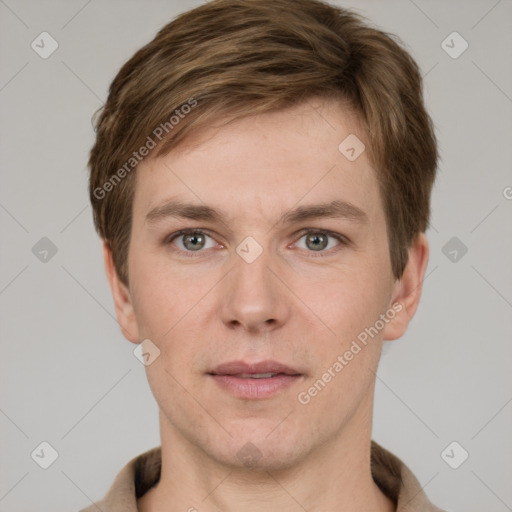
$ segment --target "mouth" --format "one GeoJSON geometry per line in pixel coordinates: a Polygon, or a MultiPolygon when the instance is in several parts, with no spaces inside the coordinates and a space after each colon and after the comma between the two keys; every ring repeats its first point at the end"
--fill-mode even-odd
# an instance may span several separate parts
{"type": "Polygon", "coordinates": [[[257,374],[245,373],[231,375],[238,378],[248,378],[257,379],[272,378],[278,375],[283,375],[285,374],[278,373],[274,373],[268,372],[270,373],[261,373],[257,374]]]}
{"type": "Polygon", "coordinates": [[[222,389],[238,398],[249,399],[264,399],[275,395],[302,379],[305,376],[299,371],[275,361],[264,361],[257,363],[251,364],[240,361],[232,361],[218,366],[208,374],[222,389]]]}

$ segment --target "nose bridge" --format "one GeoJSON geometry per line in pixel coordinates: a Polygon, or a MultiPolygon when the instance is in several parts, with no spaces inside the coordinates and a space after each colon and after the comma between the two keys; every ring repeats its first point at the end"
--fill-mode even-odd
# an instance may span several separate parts
{"type": "Polygon", "coordinates": [[[221,316],[224,323],[230,327],[240,326],[249,331],[268,331],[281,325],[285,322],[288,315],[288,307],[283,286],[274,274],[276,266],[271,250],[260,245],[256,246],[255,240],[246,239],[237,247],[236,254],[233,254],[233,268],[225,282],[224,297],[222,304],[221,316]]]}

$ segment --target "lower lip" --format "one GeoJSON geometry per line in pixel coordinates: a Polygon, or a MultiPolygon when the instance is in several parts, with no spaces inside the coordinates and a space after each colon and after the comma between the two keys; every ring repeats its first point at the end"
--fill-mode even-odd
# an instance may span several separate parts
{"type": "Polygon", "coordinates": [[[289,387],[300,379],[302,375],[286,375],[282,374],[269,378],[262,378],[258,379],[250,378],[242,378],[230,375],[211,375],[214,380],[223,388],[238,398],[251,399],[263,399],[268,398],[289,387]]]}

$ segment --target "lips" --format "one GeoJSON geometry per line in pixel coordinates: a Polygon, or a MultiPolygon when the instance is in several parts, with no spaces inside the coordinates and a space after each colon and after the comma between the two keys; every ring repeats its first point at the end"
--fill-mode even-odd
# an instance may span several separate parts
{"type": "Polygon", "coordinates": [[[218,366],[209,373],[213,375],[224,375],[235,376],[241,378],[270,378],[280,374],[284,375],[297,376],[301,375],[300,372],[283,364],[270,360],[259,362],[260,363],[249,364],[242,361],[234,361],[222,364],[218,366]]]}
{"type": "Polygon", "coordinates": [[[304,375],[295,369],[275,361],[264,361],[257,363],[251,364],[240,361],[232,361],[218,366],[208,374],[213,380],[222,390],[239,399],[252,400],[268,399],[303,379],[304,375]]]}

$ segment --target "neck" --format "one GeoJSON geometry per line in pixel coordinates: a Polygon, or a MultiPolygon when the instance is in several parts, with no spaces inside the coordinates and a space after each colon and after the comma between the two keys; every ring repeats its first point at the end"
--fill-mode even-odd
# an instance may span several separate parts
{"type": "Polygon", "coordinates": [[[380,512],[394,512],[396,508],[393,502],[383,494],[373,480],[370,468],[371,413],[365,410],[360,421],[353,421],[335,438],[326,442],[311,454],[292,467],[276,470],[242,468],[220,464],[181,436],[160,414],[160,424],[162,443],[162,464],[160,481],[138,501],[139,512],[184,511],[192,512],[243,511],[278,510],[282,512],[291,512],[335,510],[341,512],[354,512],[362,510],[370,510],[380,512]]]}

